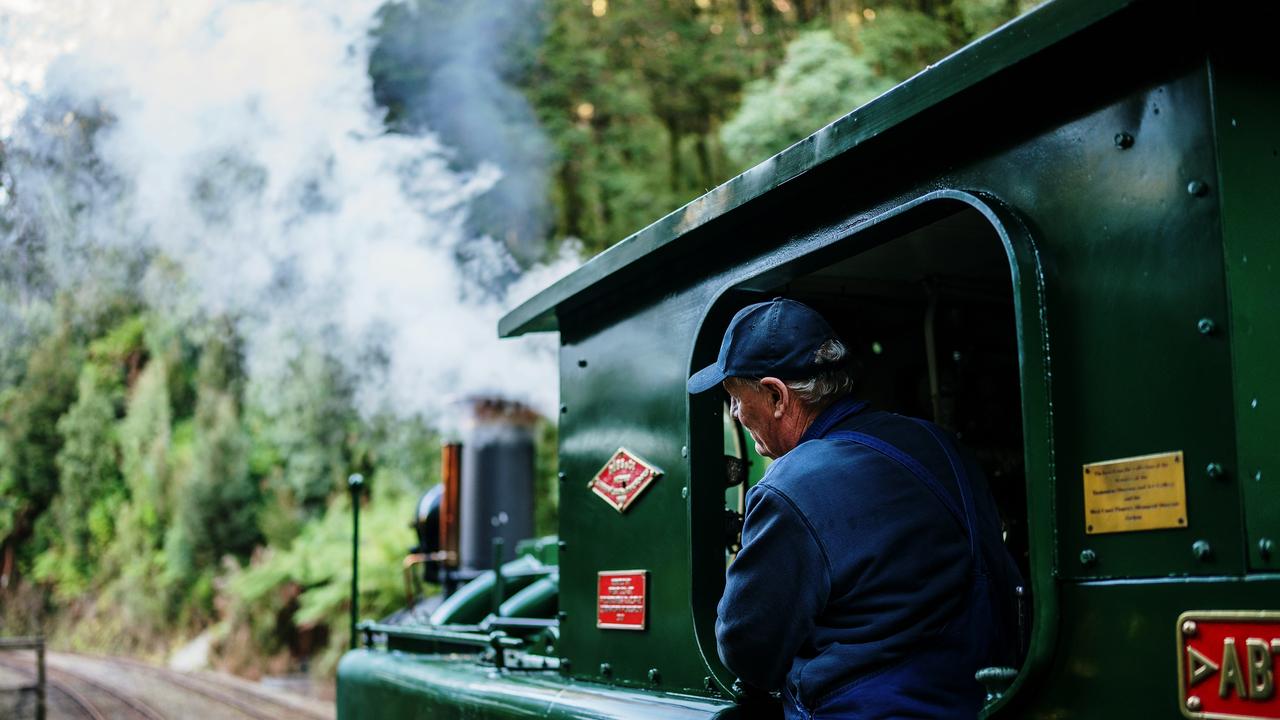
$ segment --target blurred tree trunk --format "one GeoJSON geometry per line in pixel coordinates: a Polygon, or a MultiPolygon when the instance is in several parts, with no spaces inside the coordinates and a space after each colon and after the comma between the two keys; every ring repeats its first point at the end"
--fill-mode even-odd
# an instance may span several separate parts
{"type": "Polygon", "coordinates": [[[579,185],[579,176],[576,159],[566,159],[561,166],[559,172],[559,183],[561,188],[563,208],[563,232],[570,237],[584,237],[582,222],[584,211],[584,206],[579,185]]]}
{"type": "Polygon", "coordinates": [[[705,190],[717,184],[708,139],[708,133],[704,132],[697,135],[695,146],[695,152],[699,163],[700,175],[700,186],[705,190]]]}
{"type": "Polygon", "coordinates": [[[681,187],[681,181],[683,173],[683,167],[680,150],[681,133],[679,121],[674,117],[663,118],[663,123],[667,129],[669,142],[669,158],[670,187],[673,192],[679,192],[681,187]]]}

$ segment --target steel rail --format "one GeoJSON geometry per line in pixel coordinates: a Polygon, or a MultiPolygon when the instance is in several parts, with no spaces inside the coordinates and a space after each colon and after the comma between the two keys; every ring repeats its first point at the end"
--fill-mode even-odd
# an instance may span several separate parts
{"type": "Polygon", "coordinates": [[[77,672],[60,667],[55,668],[51,666],[51,671],[73,678],[90,686],[114,698],[148,720],[166,720],[165,716],[160,713],[143,700],[129,696],[94,679],[77,672]]]}
{"type": "MultiPolygon", "coordinates": [[[[93,720],[107,720],[106,716],[89,700],[76,690],[62,681],[47,677],[46,681],[49,687],[68,697],[72,702],[78,706],[93,720]]],[[[0,666],[25,676],[29,671],[33,677],[35,673],[21,664],[16,664],[0,658],[0,666]]]]}
{"type": "MultiPolygon", "coordinates": [[[[128,658],[89,656],[97,660],[111,664],[128,666],[226,705],[233,707],[256,720],[275,720],[280,717],[278,713],[266,714],[258,707],[241,699],[227,689],[219,687],[213,682],[186,674],[161,668],[128,658]]],[[[254,699],[269,704],[294,714],[317,720],[327,720],[324,716],[312,712],[304,708],[271,697],[264,693],[252,692],[254,699]]]]}

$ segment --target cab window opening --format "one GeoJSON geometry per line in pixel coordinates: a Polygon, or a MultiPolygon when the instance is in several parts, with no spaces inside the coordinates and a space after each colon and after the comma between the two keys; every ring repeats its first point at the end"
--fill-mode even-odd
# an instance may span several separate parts
{"type": "MultiPolygon", "coordinates": [[[[973,453],[985,473],[999,510],[1004,540],[1022,575],[1019,617],[1031,619],[1030,568],[1020,365],[1013,282],[1006,247],[990,222],[976,210],[965,209],[859,253],[765,287],[757,282],[744,283],[721,300],[739,307],[781,295],[805,303],[823,315],[853,354],[859,369],[853,394],[872,408],[930,420],[951,432],[973,453]]],[[[726,564],[731,563],[738,548],[733,528],[740,530],[744,493],[764,475],[765,461],[751,456],[747,481],[726,489],[724,510],[731,529],[724,552],[726,564]]],[[[726,393],[722,416],[726,456],[747,457],[733,440],[741,425],[732,416],[726,393]]],[[[1022,657],[1031,628],[1020,627],[1022,657]]],[[[723,326],[706,330],[718,336],[723,326]]]]}

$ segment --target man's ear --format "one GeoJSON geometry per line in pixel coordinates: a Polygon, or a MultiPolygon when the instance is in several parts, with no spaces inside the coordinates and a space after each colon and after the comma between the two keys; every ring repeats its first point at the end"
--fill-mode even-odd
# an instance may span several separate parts
{"type": "Polygon", "coordinates": [[[790,391],[784,382],[777,378],[767,377],[760,380],[760,384],[768,394],[774,418],[781,418],[788,408],[790,401],[790,391]]]}

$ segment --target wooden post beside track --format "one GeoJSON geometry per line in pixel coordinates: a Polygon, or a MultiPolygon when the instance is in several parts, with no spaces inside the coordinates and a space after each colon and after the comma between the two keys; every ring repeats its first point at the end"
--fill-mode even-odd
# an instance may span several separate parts
{"type": "Polygon", "coordinates": [[[46,716],[46,704],[47,700],[46,679],[45,647],[43,637],[37,637],[36,642],[37,674],[37,686],[36,691],[37,695],[36,716],[36,720],[45,720],[46,716]]]}

